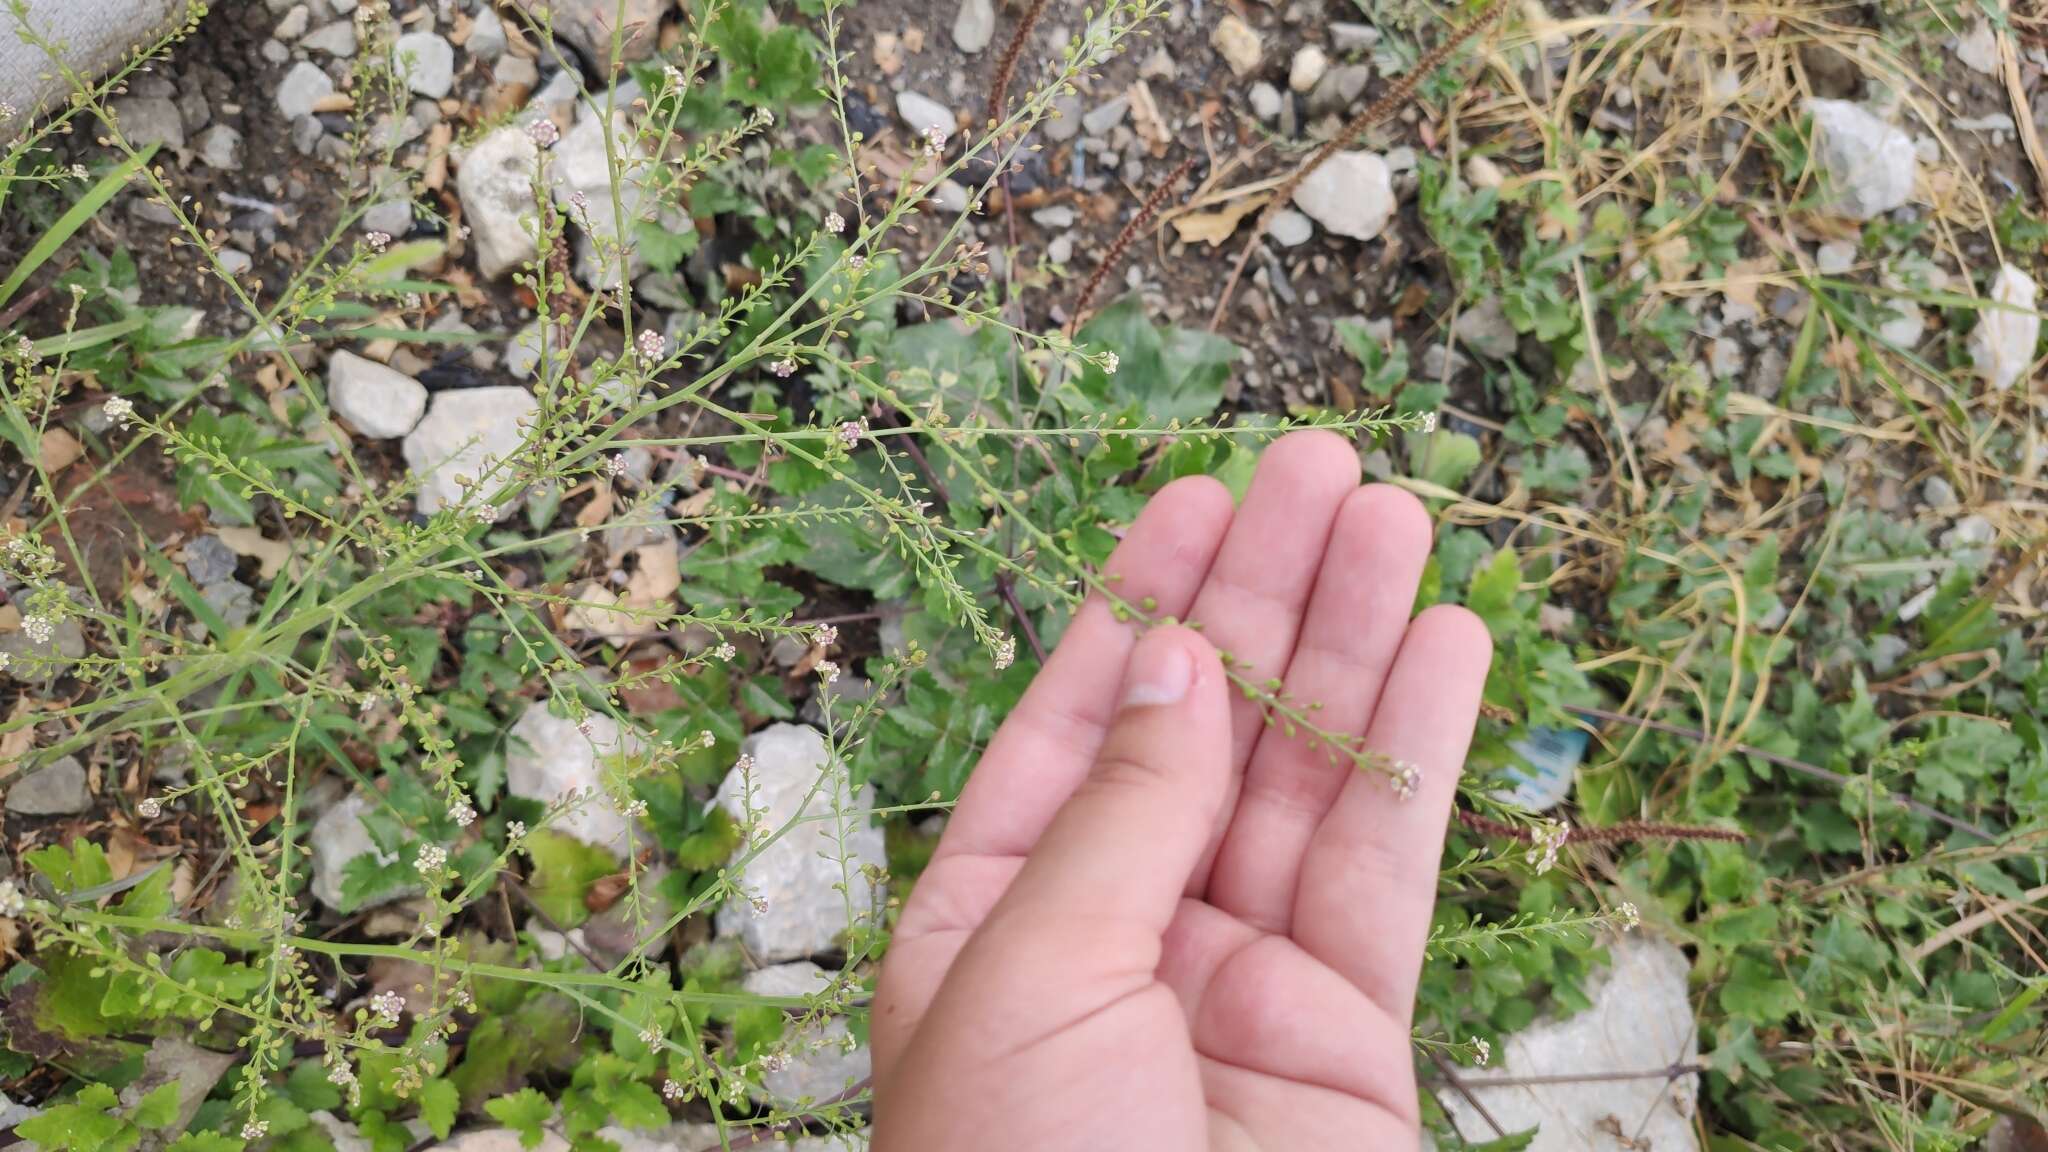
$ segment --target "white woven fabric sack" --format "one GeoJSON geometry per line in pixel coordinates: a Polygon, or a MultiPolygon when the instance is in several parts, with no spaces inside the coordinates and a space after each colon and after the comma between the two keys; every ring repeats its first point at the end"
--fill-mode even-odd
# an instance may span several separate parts
{"type": "MultiPolygon", "coordinates": [[[[0,4],[0,102],[14,111],[0,123],[0,141],[12,140],[38,114],[68,98],[72,86],[63,73],[66,67],[89,83],[121,65],[131,54],[149,46],[184,18],[190,5],[188,0],[24,0],[27,29],[59,54],[63,67],[51,58],[48,48],[24,40],[23,20],[10,4],[0,4]]],[[[249,0],[223,0],[230,4],[249,0]]]]}

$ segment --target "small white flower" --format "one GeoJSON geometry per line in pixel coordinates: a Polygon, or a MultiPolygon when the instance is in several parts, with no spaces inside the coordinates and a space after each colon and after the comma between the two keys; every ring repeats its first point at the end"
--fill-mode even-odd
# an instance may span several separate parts
{"type": "Polygon", "coordinates": [[[1525,858],[1540,876],[1554,867],[1561,849],[1570,836],[1570,826],[1562,822],[1546,821],[1537,825],[1532,834],[1532,846],[1525,858]]]}
{"type": "Polygon", "coordinates": [[[838,630],[836,626],[828,623],[819,625],[813,631],[813,641],[822,647],[830,647],[838,643],[838,630]]]}
{"type": "Polygon", "coordinates": [[[662,333],[649,329],[641,332],[637,338],[636,345],[641,355],[647,360],[660,360],[665,352],[666,342],[662,333]]]}
{"type": "Polygon", "coordinates": [[[776,1051],[761,1055],[759,1062],[764,1072],[780,1072],[791,1064],[791,1059],[787,1052],[776,1051]]]}
{"type": "Polygon", "coordinates": [[[12,661],[12,657],[10,653],[0,652],[0,672],[5,672],[10,666],[12,661]]]}
{"type": "Polygon", "coordinates": [[[993,657],[994,668],[998,671],[1006,670],[1014,663],[1016,652],[1016,642],[1014,638],[1009,636],[1005,636],[997,643],[993,657]]]}
{"type": "Polygon", "coordinates": [[[506,826],[506,835],[509,840],[517,840],[526,836],[528,831],[526,824],[519,820],[512,820],[506,826]]]}
{"type": "Polygon", "coordinates": [[[729,642],[723,642],[714,651],[714,656],[721,661],[729,662],[736,658],[737,651],[734,645],[729,642]]]}
{"type": "Polygon", "coordinates": [[[1624,931],[1631,931],[1640,924],[1640,916],[1637,907],[1633,902],[1625,901],[1616,906],[1616,917],[1624,931]]]}
{"type": "Polygon", "coordinates": [[[686,81],[682,72],[673,65],[664,65],[662,72],[664,80],[671,89],[679,90],[685,87],[686,81]]]}
{"type": "Polygon", "coordinates": [[[1420,431],[1424,433],[1432,433],[1437,429],[1438,421],[1438,414],[1433,411],[1423,414],[1420,425],[1420,431]]]}
{"type": "Polygon", "coordinates": [[[32,643],[42,645],[50,643],[54,635],[55,620],[45,614],[31,614],[22,618],[21,625],[23,631],[32,643]]]}
{"type": "Polygon", "coordinates": [[[450,820],[460,827],[467,827],[474,822],[477,817],[477,812],[467,798],[459,796],[451,802],[447,813],[450,820]]]}
{"type": "Polygon", "coordinates": [[[140,801],[137,806],[138,814],[147,819],[156,819],[162,814],[162,803],[157,797],[147,797],[140,801]]]}
{"type": "Polygon", "coordinates": [[[864,433],[864,428],[860,422],[852,421],[847,421],[842,423],[837,427],[836,434],[838,440],[843,447],[850,450],[859,443],[864,433]]]}
{"type": "Polygon", "coordinates": [[[81,180],[87,180],[91,178],[91,174],[84,164],[80,163],[74,163],[70,168],[70,173],[73,178],[81,180]]]}
{"type": "Polygon", "coordinates": [[[590,718],[586,717],[579,720],[576,725],[577,729],[581,735],[588,739],[593,737],[594,733],[594,724],[590,718]]]}
{"type": "Polygon", "coordinates": [[[135,410],[133,402],[123,397],[111,397],[102,406],[103,414],[119,426],[126,427],[132,418],[135,410]]]}
{"type": "Polygon", "coordinates": [[[846,224],[844,217],[836,211],[832,211],[824,218],[824,227],[827,232],[837,235],[844,231],[846,224]]]}
{"type": "Polygon", "coordinates": [[[1475,1063],[1482,1067],[1488,1065],[1491,1055],[1491,1047],[1489,1042],[1483,1038],[1473,1037],[1471,1042],[1475,1052],[1475,1063]]]}
{"type": "Polygon", "coordinates": [[[366,237],[366,244],[373,252],[380,253],[385,251],[391,240],[391,236],[387,233],[380,231],[370,231],[366,237]]]}
{"type": "Polygon", "coordinates": [[[734,769],[744,776],[752,772],[756,766],[754,759],[749,755],[744,753],[735,760],[734,769]]]}
{"type": "Polygon", "coordinates": [[[923,134],[925,155],[929,157],[936,157],[944,150],[949,134],[945,127],[936,124],[927,128],[923,134]]]}
{"type": "Polygon", "coordinates": [[[662,1096],[669,1102],[680,1102],[687,1096],[687,1089],[679,1082],[671,1078],[665,1080],[662,1087],[662,1096]]]}
{"type": "Polygon", "coordinates": [[[612,456],[607,459],[606,468],[609,475],[615,478],[625,474],[629,467],[625,454],[621,453],[612,456]]]}
{"type": "Polygon", "coordinates": [[[587,193],[578,190],[571,193],[569,197],[569,203],[571,207],[578,215],[587,217],[589,204],[587,193]]]}
{"type": "Polygon", "coordinates": [[[437,845],[423,845],[415,861],[415,869],[424,876],[431,876],[438,873],[446,866],[447,852],[444,847],[437,845]]]}
{"type": "Polygon", "coordinates": [[[770,372],[779,378],[786,378],[794,374],[797,369],[796,361],[792,358],[785,358],[772,363],[769,367],[770,372]]]}
{"type": "Polygon", "coordinates": [[[478,523],[489,525],[496,522],[499,514],[496,506],[489,503],[479,503],[473,510],[474,517],[478,523]]]}
{"type": "Polygon", "coordinates": [[[551,148],[560,138],[559,130],[552,120],[543,117],[533,121],[528,127],[528,136],[540,148],[551,148]]]}
{"type": "Polygon", "coordinates": [[[650,1047],[658,1047],[664,1042],[664,1033],[659,1027],[650,1025],[639,1032],[638,1037],[641,1043],[650,1047]]]}
{"type": "Polygon", "coordinates": [[[0,101],[0,120],[9,120],[14,118],[17,114],[17,109],[12,103],[4,101],[0,101]]]}
{"type": "Polygon", "coordinates": [[[1120,360],[1117,354],[1113,352],[1108,352],[1103,355],[1100,361],[1100,365],[1105,374],[1113,375],[1117,372],[1120,360]]]}
{"type": "Polygon", "coordinates": [[[41,359],[32,340],[26,336],[17,337],[16,347],[17,353],[22,360],[30,364],[36,363],[41,359]]]}
{"type": "Polygon", "coordinates": [[[621,810],[623,815],[629,819],[643,817],[647,811],[647,805],[644,800],[636,798],[630,802],[621,810]]]}
{"type": "Polygon", "coordinates": [[[371,1013],[387,1026],[398,1024],[405,1006],[403,995],[393,990],[387,990],[377,994],[371,1000],[371,1013]]]}
{"type": "Polygon", "coordinates": [[[829,660],[822,660],[816,666],[816,671],[826,684],[831,684],[836,682],[840,674],[840,668],[837,663],[829,660]]]}
{"type": "Polygon", "coordinates": [[[856,272],[864,270],[867,265],[867,257],[859,253],[852,253],[847,256],[847,263],[850,270],[856,272]]]}
{"type": "Polygon", "coordinates": [[[1411,799],[1418,789],[1421,781],[1421,771],[1417,765],[1406,761],[1395,761],[1390,779],[1390,783],[1397,797],[1403,800],[1411,799]]]}
{"type": "Polygon", "coordinates": [[[251,1119],[244,1124],[241,1130],[241,1138],[246,1141],[253,1141],[261,1139],[268,1133],[269,1125],[267,1121],[256,1119],[251,1119]]]}
{"type": "Polygon", "coordinates": [[[0,917],[19,917],[27,908],[27,898],[12,878],[0,880],[0,917]]]}

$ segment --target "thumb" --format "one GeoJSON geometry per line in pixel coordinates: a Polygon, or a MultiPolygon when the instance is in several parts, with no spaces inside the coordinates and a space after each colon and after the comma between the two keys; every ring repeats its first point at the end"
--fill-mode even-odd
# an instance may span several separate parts
{"type": "Polygon", "coordinates": [[[1019,925],[1057,921],[1085,908],[1089,917],[1152,927],[1163,933],[1173,917],[1186,884],[1204,852],[1227,791],[1231,746],[1229,699],[1222,665],[1213,647],[1192,629],[1161,625],[1141,637],[1126,665],[1118,711],[1092,768],[1044,832],[993,917],[1019,925]]]}

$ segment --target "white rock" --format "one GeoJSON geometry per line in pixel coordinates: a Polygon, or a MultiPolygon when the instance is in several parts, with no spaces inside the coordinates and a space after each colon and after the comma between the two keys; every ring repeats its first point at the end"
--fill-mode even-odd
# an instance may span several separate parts
{"type": "Polygon", "coordinates": [[[1968,31],[1953,42],[1954,53],[1958,60],[1973,70],[1986,75],[1994,75],[2000,70],[2000,60],[1995,34],[1988,21],[1980,17],[1971,26],[1968,31]]]}
{"type": "Polygon", "coordinates": [[[1035,210],[1031,216],[1033,222],[1048,229],[1064,229],[1072,226],[1076,219],[1076,213],[1073,207],[1063,204],[1054,204],[1035,210]]]}
{"type": "Polygon", "coordinates": [[[1474,154],[1468,157],[1465,166],[1466,180],[1476,189],[1497,189],[1503,186],[1506,175],[1495,161],[1483,155],[1474,154]]]}
{"type": "Polygon", "coordinates": [[[1377,28],[1369,24],[1350,22],[1331,22],[1327,27],[1330,34],[1333,49],[1341,54],[1370,50],[1380,42],[1381,34],[1377,28]]]}
{"type": "Polygon", "coordinates": [[[1825,275],[1840,275],[1850,270],[1856,262],[1857,248],[1853,243],[1838,241],[1821,244],[1816,251],[1815,258],[1817,269],[1825,275]]]}
{"type": "Polygon", "coordinates": [[[312,113],[317,102],[330,95],[334,90],[333,81],[324,70],[307,61],[300,61],[292,66],[278,86],[276,93],[276,102],[281,113],[288,120],[294,120],[312,113]]]}
{"type": "Polygon", "coordinates": [[[310,10],[303,4],[292,6],[272,30],[272,37],[281,40],[291,40],[303,35],[309,26],[311,17],[310,10]]]}
{"type": "Polygon", "coordinates": [[[347,351],[335,351],[328,364],[328,401],[335,414],[345,419],[359,434],[372,439],[392,439],[406,435],[418,424],[426,408],[428,391],[415,379],[386,366],[347,351]]]}
{"type": "Polygon", "coordinates": [[[742,980],[743,991],[755,996],[779,998],[807,998],[830,988],[834,976],[815,963],[806,959],[767,967],[750,972],[742,980]]]}
{"type": "Polygon", "coordinates": [[[1237,77],[1243,78],[1254,72],[1259,66],[1263,51],[1262,39],[1254,29],[1236,14],[1226,11],[1211,34],[1210,43],[1237,77]]]}
{"type": "Polygon", "coordinates": [[[1337,152],[1300,183],[1293,196],[1295,205],[1331,233],[1365,241],[1380,235],[1391,217],[1395,206],[1390,169],[1381,157],[1368,151],[1337,152]]]}
{"type": "Polygon", "coordinates": [[[457,156],[456,184],[481,274],[493,279],[535,258],[539,248],[529,229],[537,219],[537,205],[532,186],[539,151],[523,125],[515,124],[496,129],[457,156]]]}
{"type": "Polygon", "coordinates": [[[366,210],[360,220],[360,227],[365,233],[380,232],[392,238],[403,238],[412,230],[414,218],[412,202],[408,198],[401,197],[376,203],[366,210]]]}
{"type": "MultiPolygon", "coordinates": [[[[788,1065],[762,1074],[761,1097],[784,1107],[806,1099],[814,1102],[829,1099],[871,1074],[871,1056],[867,1046],[849,1043],[847,1023],[839,1017],[809,1019],[787,1028],[780,1048],[789,1058],[788,1065]]],[[[750,995],[781,998],[799,998],[814,995],[830,987],[834,976],[808,961],[798,961],[749,972],[742,982],[742,989],[750,995]]]]}
{"type": "Polygon", "coordinates": [[[1091,136],[1103,136],[1123,121],[1130,107],[1130,98],[1126,95],[1120,95],[1098,105],[1085,114],[1082,119],[1083,129],[1091,136]]]}
{"type": "MultiPolygon", "coordinates": [[[[403,454],[411,471],[423,479],[415,501],[421,514],[431,515],[445,504],[460,503],[464,492],[456,477],[465,476],[483,485],[479,499],[491,499],[507,485],[509,469],[494,466],[509,457],[523,444],[527,432],[519,423],[538,407],[533,397],[524,388],[501,386],[443,391],[432,395],[426,415],[403,441],[403,454]]],[[[496,509],[498,520],[510,515],[520,502],[516,497],[500,501],[496,509]]]]}
{"type": "Polygon", "coordinates": [[[311,51],[317,51],[341,58],[352,58],[357,50],[357,41],[353,23],[347,20],[336,20],[314,31],[300,41],[301,47],[311,51]]]}
{"type": "Polygon", "coordinates": [[[1290,248],[1299,246],[1312,238],[1314,225],[1306,215],[1292,209],[1283,209],[1275,213],[1266,230],[1268,236],[1281,246],[1290,248]]]}
{"type": "Polygon", "coordinates": [[[394,68],[403,78],[410,90],[420,95],[435,99],[447,95],[452,87],[454,76],[454,50],[442,36],[430,31],[413,31],[397,37],[392,46],[392,60],[394,68]]]}
{"type": "Polygon", "coordinates": [[[1812,155],[1835,213],[1857,219],[1869,219],[1903,206],[1911,195],[1918,168],[1918,160],[1912,139],[1906,132],[1883,121],[1858,104],[1842,100],[1816,99],[1807,102],[1813,121],[1815,141],[1812,155]]]}
{"type": "Polygon", "coordinates": [[[550,804],[570,794],[593,789],[593,793],[550,823],[548,828],[623,856],[629,845],[629,820],[611,800],[602,782],[607,760],[637,755],[644,746],[638,737],[608,716],[594,713],[587,716],[588,736],[574,721],[553,715],[543,700],[530,704],[510,730],[511,741],[506,754],[506,787],[510,794],[550,804]]]}
{"type": "Polygon", "coordinates": [[[742,748],[755,764],[745,780],[737,766],[721,783],[715,801],[743,825],[751,809],[761,834],[789,829],[739,868],[737,880],[745,893],[765,901],[765,911],[757,913],[746,898],[729,899],[715,916],[719,933],[739,935],[751,955],[765,963],[797,959],[830,949],[845,931],[848,904],[857,914],[870,916],[876,895],[866,867],[886,865],[882,834],[869,817],[874,798],[871,786],[850,792],[843,764],[831,763],[823,737],[814,728],[777,723],[749,737],[742,748]]]}
{"type": "Polygon", "coordinates": [[[1878,339],[1892,348],[1909,351],[1918,345],[1925,332],[1926,323],[1923,311],[1916,302],[1902,298],[1895,298],[1885,303],[1890,315],[1877,328],[1878,339]]]}
{"type": "MultiPolygon", "coordinates": [[[[310,885],[311,893],[322,903],[337,910],[342,908],[343,885],[349,863],[360,857],[369,856],[381,867],[394,863],[398,857],[379,851],[360,819],[375,806],[375,799],[358,790],[328,807],[315,822],[308,839],[313,874],[310,885]]],[[[393,892],[393,899],[402,893],[393,892]]]]}
{"type": "MultiPolygon", "coordinates": [[[[1637,932],[1611,945],[1612,967],[1586,990],[1593,1006],[1564,1020],[1545,1020],[1506,1038],[1492,1068],[1459,1070],[1464,1085],[1505,1132],[1538,1129],[1529,1152],[1585,1152],[1589,1149],[1645,1148],[1660,1152],[1685,1152],[1699,1148],[1692,1128],[1698,1088],[1695,1076],[1488,1087],[1490,1079],[1538,1076],[1592,1076],[1694,1062],[1698,1055],[1697,1026],[1690,1007],[1687,985],[1689,962],[1680,949],[1637,932]],[[1611,1134],[1618,1130],[1631,1138],[1625,1146],[1611,1134]]],[[[1440,1096],[1460,1133],[1473,1141],[1492,1137],[1494,1131],[1460,1092],[1444,1092],[1440,1096]]]]}
{"type": "Polygon", "coordinates": [[[471,24],[470,32],[463,46],[471,57],[487,62],[494,61],[508,48],[508,38],[502,20],[491,3],[484,3],[479,6],[471,24]]]}
{"type": "Polygon", "coordinates": [[[1072,139],[1080,133],[1082,125],[1083,107],[1078,97],[1071,95],[1060,95],[1053,100],[1047,117],[1041,123],[1041,129],[1048,138],[1056,142],[1064,142],[1072,139]]]}
{"type": "Polygon", "coordinates": [[[1065,265],[1073,258],[1074,241],[1072,235],[1064,233],[1053,238],[1047,245],[1046,258],[1050,264],[1065,265]]]}
{"type": "Polygon", "coordinates": [[[1460,313],[1452,329],[1466,347],[1481,356],[1496,360],[1504,360],[1513,355],[1518,347],[1518,335],[1505,313],[1503,306],[1497,297],[1489,295],[1460,313]]]}
{"type": "Polygon", "coordinates": [[[872,1058],[868,1047],[855,1041],[844,1018],[836,1017],[808,1019],[788,1026],[779,1046],[789,1059],[784,1066],[762,1074],[760,1095],[770,1102],[786,1107],[808,1101],[816,1103],[831,1099],[872,1075],[872,1058]]]}
{"type": "Polygon", "coordinates": [[[1252,85],[1248,92],[1248,100],[1255,115],[1262,121],[1272,121],[1281,114],[1283,97],[1277,88],[1263,80],[1252,85]]]}
{"type": "MultiPolygon", "coordinates": [[[[716,1125],[707,1123],[676,1122],[653,1130],[635,1130],[616,1125],[607,1126],[598,1130],[597,1136],[616,1144],[621,1152],[700,1152],[707,1148],[722,1148],[727,1145],[716,1125]]],[[[763,1152],[787,1152],[788,1145],[770,1144],[763,1152]]],[[[737,1148],[742,1138],[734,1131],[732,1145],[737,1148]]]]}
{"type": "Polygon", "coordinates": [[[2009,263],[2003,265],[1987,291],[1991,303],[2024,310],[2015,312],[1993,307],[1983,309],[1967,343],[1976,370],[1997,391],[2007,390],[2032,366],[2042,321],[2038,310],[2037,285],[2028,274],[2009,263]]]}
{"type": "Polygon", "coordinates": [[[85,768],[75,757],[67,755],[18,776],[8,785],[4,808],[9,813],[33,816],[76,815],[91,808],[92,799],[85,768]]]}
{"type": "Polygon", "coordinates": [[[896,108],[899,117],[912,132],[922,138],[933,127],[940,129],[949,140],[956,127],[955,115],[945,106],[915,91],[905,90],[896,94],[896,108]]]}
{"type": "Polygon", "coordinates": [[[971,55],[981,53],[992,40],[996,21],[996,16],[992,0],[963,0],[951,30],[956,46],[963,52],[971,55]]]}
{"type": "Polygon", "coordinates": [[[547,1128],[541,1128],[541,1142],[530,1150],[523,1146],[521,1134],[513,1129],[497,1128],[493,1129],[480,1129],[453,1135],[446,1141],[432,1145],[423,1152],[569,1152],[570,1146],[567,1140],[557,1133],[547,1128]]]}
{"type": "Polygon", "coordinates": [[[241,167],[243,138],[239,130],[224,124],[217,124],[202,132],[196,142],[199,159],[209,167],[218,170],[236,170],[241,167]]]}
{"type": "MultiPolygon", "coordinates": [[[[634,234],[636,224],[653,211],[657,203],[653,186],[653,171],[623,112],[613,113],[612,139],[628,151],[618,159],[617,211],[614,206],[613,177],[601,114],[582,117],[555,147],[551,178],[555,203],[582,232],[577,244],[576,275],[588,287],[616,288],[645,269],[637,256],[634,234]]],[[[692,226],[687,216],[676,213],[664,219],[665,227],[687,232],[692,226]]]]}
{"type": "Polygon", "coordinates": [[[661,13],[671,6],[666,0],[588,0],[512,0],[516,6],[538,16],[543,9],[550,15],[555,36],[573,46],[597,71],[610,73],[609,62],[614,59],[614,37],[620,41],[617,56],[624,61],[643,59],[652,53],[658,41],[661,13]]]}
{"type": "Polygon", "coordinates": [[[116,125],[129,144],[139,149],[151,144],[156,144],[181,151],[186,145],[184,120],[173,100],[161,97],[122,97],[109,102],[116,125]]]}
{"type": "Polygon", "coordinates": [[[1306,45],[1296,51],[1291,61],[1289,73],[1289,87],[1295,92],[1305,94],[1312,90],[1328,69],[1330,61],[1328,56],[1321,48],[1314,45],[1306,45]]]}

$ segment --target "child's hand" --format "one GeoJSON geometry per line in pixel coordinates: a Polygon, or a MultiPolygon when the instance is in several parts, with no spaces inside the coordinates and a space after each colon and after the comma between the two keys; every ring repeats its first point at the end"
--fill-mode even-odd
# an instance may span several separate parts
{"type": "Polygon", "coordinates": [[[1092,597],[986,753],[899,921],[874,1000],[875,1146],[884,1152],[972,1149],[1412,1149],[1419,1121],[1408,1030],[1445,827],[1491,653],[1485,626],[1459,607],[1408,616],[1431,541],[1431,521],[1413,497],[1388,486],[1359,487],[1355,450],[1330,432],[1289,434],[1268,450],[1241,509],[1214,479],[1186,478],[1163,488],[1129,531],[1107,569],[1121,599],[1201,626],[1136,629],[1092,597]],[[1367,748],[1420,770],[1412,795],[1274,724],[1226,680],[1218,649],[1254,684],[1281,677],[1285,696],[1329,732],[1365,734],[1367,748]]]}

